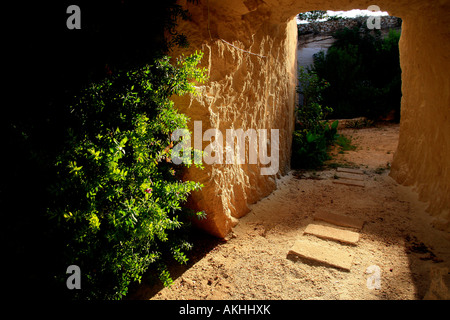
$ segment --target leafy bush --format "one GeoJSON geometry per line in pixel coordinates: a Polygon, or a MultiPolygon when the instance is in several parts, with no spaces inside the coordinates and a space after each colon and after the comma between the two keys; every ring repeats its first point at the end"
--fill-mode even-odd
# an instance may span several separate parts
{"type": "MultiPolygon", "coordinates": [[[[205,70],[197,67],[203,53],[196,53],[190,56],[177,59],[176,65],[172,65],[167,57],[156,60],[154,64],[111,75],[103,80],[89,85],[76,99],[70,108],[75,120],[67,130],[66,142],[57,159],[58,182],[51,186],[52,201],[47,212],[54,222],[56,230],[62,230],[66,265],[74,264],[81,267],[83,290],[75,290],[78,298],[101,299],[118,299],[125,295],[131,282],[140,280],[145,270],[152,264],[157,265],[161,281],[166,285],[172,282],[161,257],[170,254],[177,261],[184,264],[187,260],[185,252],[191,246],[176,233],[184,224],[186,212],[182,207],[190,192],[201,188],[201,184],[190,181],[183,181],[177,176],[180,168],[171,163],[172,142],[170,133],[179,128],[187,128],[188,117],[176,111],[170,97],[174,95],[195,94],[196,89],[192,80],[200,83],[206,80],[205,70]]],[[[61,281],[66,281],[66,274],[60,276],[61,281]]],[[[201,218],[204,213],[195,213],[201,218]]]]}
{"type": "MultiPolygon", "coordinates": [[[[323,118],[324,115],[321,110],[312,108],[312,103],[321,103],[323,99],[323,91],[331,85],[325,80],[319,77],[315,71],[308,68],[305,69],[303,66],[299,66],[298,75],[299,85],[297,88],[297,93],[301,95],[301,98],[299,102],[300,105],[305,107],[305,109],[300,116],[305,116],[300,119],[304,122],[309,121],[314,125],[319,119],[323,118]]],[[[325,108],[325,112],[331,112],[331,109],[325,108]]]]}
{"type": "Polygon", "coordinates": [[[292,155],[291,166],[294,168],[313,168],[321,166],[323,162],[329,159],[328,151],[330,146],[336,138],[338,121],[334,121],[331,125],[323,122],[322,121],[315,131],[309,131],[305,129],[301,130],[295,130],[293,134],[292,155]]]}
{"type": "Polygon", "coordinates": [[[323,91],[323,102],[334,110],[330,115],[335,118],[352,118],[360,116],[364,116],[375,120],[388,114],[391,110],[395,111],[396,118],[398,122],[400,114],[401,84],[401,72],[399,58],[398,44],[400,33],[392,30],[384,40],[379,32],[374,34],[364,28],[362,32],[356,27],[352,29],[346,28],[335,33],[336,42],[328,49],[327,53],[321,52],[315,55],[313,69],[317,74],[319,78],[328,80],[332,85],[323,91]]]}
{"type": "Polygon", "coordinates": [[[332,144],[336,137],[338,122],[336,121],[330,125],[323,121],[327,114],[333,110],[329,108],[321,106],[322,96],[322,92],[330,85],[327,81],[320,79],[314,71],[300,67],[298,76],[299,80],[299,86],[297,91],[303,98],[296,111],[296,126],[293,134],[291,166],[294,168],[312,168],[320,166],[329,158],[328,153],[329,146],[332,144]]]}
{"type": "MultiPolygon", "coordinates": [[[[16,29],[21,35],[18,41],[12,38],[7,50],[8,62],[6,72],[8,92],[17,99],[14,107],[5,108],[0,118],[5,154],[5,170],[0,181],[0,202],[6,213],[2,222],[3,230],[7,272],[6,285],[9,297],[22,299],[24,287],[31,297],[48,301],[71,298],[80,290],[67,290],[65,279],[69,276],[63,273],[73,261],[68,248],[73,242],[67,228],[60,228],[56,217],[50,220],[47,212],[54,211],[66,201],[62,198],[56,199],[53,188],[48,187],[63,182],[63,164],[56,166],[57,158],[61,159],[61,152],[68,149],[67,128],[72,128],[74,134],[81,138],[83,128],[69,106],[75,106],[74,96],[81,98],[80,91],[90,83],[101,84],[107,75],[112,81],[121,71],[122,77],[127,71],[136,70],[147,64],[155,66],[155,60],[171,53],[175,46],[185,46],[187,39],[176,26],[182,19],[189,19],[189,12],[177,0],[153,1],[121,1],[97,0],[82,2],[82,29],[75,32],[69,31],[64,22],[64,12],[69,4],[49,2],[28,3],[28,10],[23,11],[19,2],[12,4],[10,14],[20,13],[21,24],[16,29]],[[35,28],[35,17],[39,17],[39,28],[35,28]]],[[[167,242],[161,242],[161,252],[168,252],[162,259],[171,259],[170,241],[181,236],[191,237],[181,228],[188,227],[185,222],[180,229],[170,230],[167,242]]],[[[157,275],[158,261],[149,266],[148,276],[157,275]]],[[[81,269],[83,294],[88,290],[83,268],[81,269]]],[[[70,204],[76,203],[66,192],[70,204]]],[[[157,90],[158,81],[154,82],[153,90],[157,90]]],[[[178,215],[180,221],[184,215],[179,210],[178,215]]],[[[99,281],[94,290],[101,290],[99,281]]],[[[97,117],[109,116],[107,111],[97,117]]],[[[120,126],[121,132],[127,131],[120,126]]]]}

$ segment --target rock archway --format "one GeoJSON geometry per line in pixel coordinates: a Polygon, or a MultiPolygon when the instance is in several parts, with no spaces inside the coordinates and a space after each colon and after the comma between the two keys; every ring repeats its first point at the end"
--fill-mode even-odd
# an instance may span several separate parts
{"type": "MultiPolygon", "coordinates": [[[[447,19],[450,8],[450,1],[393,1],[380,0],[376,2],[361,0],[348,1],[340,0],[202,0],[190,2],[183,0],[181,4],[191,11],[192,21],[180,22],[179,29],[187,35],[191,45],[186,51],[175,52],[174,56],[201,49],[205,54],[202,64],[209,69],[209,82],[200,88],[202,93],[199,97],[174,98],[180,109],[191,118],[192,131],[194,121],[202,121],[203,129],[216,128],[225,134],[226,129],[279,129],[280,152],[278,176],[285,174],[289,169],[295,100],[297,31],[295,17],[297,13],[313,10],[337,10],[364,9],[373,4],[403,20],[400,44],[400,56],[402,71],[402,110],[399,144],[392,167],[391,176],[402,184],[415,186],[421,200],[429,202],[429,213],[435,217],[440,227],[449,231],[450,199],[450,131],[448,123],[450,119],[450,59],[450,30],[447,19]]],[[[213,235],[224,237],[241,216],[249,212],[248,205],[271,193],[276,187],[275,175],[260,175],[260,164],[224,165],[207,166],[204,170],[191,169],[186,173],[187,177],[200,181],[205,185],[202,191],[193,195],[189,205],[207,212],[208,218],[200,222],[200,226],[213,235]]],[[[203,141],[203,149],[210,143],[203,141]]]]}

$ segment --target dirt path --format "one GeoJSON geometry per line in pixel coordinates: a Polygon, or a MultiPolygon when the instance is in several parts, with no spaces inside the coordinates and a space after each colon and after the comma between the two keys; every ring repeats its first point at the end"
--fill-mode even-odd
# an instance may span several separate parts
{"type": "Polygon", "coordinates": [[[292,172],[278,181],[278,189],[269,196],[251,206],[251,212],[242,218],[227,241],[216,241],[209,238],[199,238],[197,249],[193,253],[188,267],[174,267],[172,271],[176,278],[171,288],[151,287],[143,283],[131,297],[139,299],[378,299],[403,299],[448,298],[448,269],[450,265],[450,243],[448,235],[432,228],[430,224],[431,219],[425,212],[426,204],[419,202],[411,188],[399,186],[388,176],[390,164],[397,145],[399,128],[396,124],[356,130],[344,129],[340,133],[352,138],[357,150],[341,153],[334,151],[335,156],[325,171],[292,172]],[[354,217],[365,220],[357,245],[353,246],[325,240],[302,233],[309,224],[327,224],[314,221],[313,214],[329,212],[354,217]],[[353,261],[349,272],[287,255],[289,251],[299,237],[320,245],[324,244],[344,250],[353,256],[353,261]],[[335,184],[336,166],[358,167],[364,170],[364,188],[335,184]],[[380,289],[368,289],[366,268],[373,265],[380,267],[380,289]]]}

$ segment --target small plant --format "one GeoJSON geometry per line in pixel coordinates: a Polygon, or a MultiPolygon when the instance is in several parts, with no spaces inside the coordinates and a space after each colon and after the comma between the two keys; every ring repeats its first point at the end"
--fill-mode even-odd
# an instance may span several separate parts
{"type": "Polygon", "coordinates": [[[331,124],[318,121],[314,126],[315,127],[309,129],[305,128],[295,130],[293,134],[292,156],[292,160],[291,164],[293,168],[313,168],[321,166],[323,162],[330,159],[328,152],[329,148],[337,136],[337,128],[338,122],[336,121],[331,124]]]}
{"type": "Polygon", "coordinates": [[[341,134],[339,135],[338,135],[335,141],[335,145],[339,146],[341,152],[342,151],[352,151],[356,150],[357,147],[354,145],[352,145],[352,141],[350,137],[349,139],[347,136],[341,134]]]}
{"type": "Polygon", "coordinates": [[[298,106],[296,113],[296,123],[295,130],[293,134],[292,155],[292,159],[291,164],[293,168],[312,168],[321,166],[323,162],[329,159],[328,150],[330,146],[337,137],[337,131],[338,121],[333,122],[331,125],[323,121],[327,114],[332,111],[329,107],[322,107],[321,102],[322,98],[321,94],[325,88],[329,86],[329,83],[319,78],[315,72],[299,67],[299,86],[297,92],[303,95],[302,105],[298,106]]]}
{"type": "Polygon", "coordinates": [[[305,68],[302,66],[300,66],[298,72],[299,85],[296,92],[303,96],[302,97],[299,108],[303,107],[311,109],[310,113],[303,111],[302,113],[310,122],[315,123],[325,118],[328,114],[332,112],[332,109],[327,107],[321,108],[317,108],[313,103],[321,104],[323,99],[323,92],[330,86],[329,82],[319,77],[315,71],[309,68],[305,68]]]}

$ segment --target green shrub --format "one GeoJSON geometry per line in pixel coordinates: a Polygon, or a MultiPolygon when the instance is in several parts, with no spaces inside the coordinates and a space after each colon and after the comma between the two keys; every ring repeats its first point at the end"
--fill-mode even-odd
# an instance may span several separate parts
{"type": "Polygon", "coordinates": [[[314,168],[322,166],[324,161],[328,160],[330,158],[328,154],[329,147],[332,145],[337,136],[337,131],[338,121],[336,120],[331,125],[325,122],[321,122],[314,131],[306,130],[308,129],[299,130],[295,130],[293,134],[292,155],[291,166],[296,169],[303,168],[314,168]]]}
{"type": "Polygon", "coordinates": [[[328,80],[332,84],[322,92],[323,103],[331,107],[334,111],[329,115],[334,118],[351,118],[363,116],[376,120],[385,116],[391,111],[395,111],[397,122],[400,116],[401,84],[401,72],[399,58],[398,44],[400,33],[392,30],[384,40],[379,32],[374,34],[368,30],[362,31],[357,27],[352,29],[343,29],[334,34],[336,41],[328,50],[326,54],[322,51],[315,55],[313,71],[317,74],[319,78],[328,80]]]}
{"type": "Polygon", "coordinates": [[[293,135],[291,165],[292,168],[313,168],[321,166],[325,160],[329,159],[328,152],[329,147],[336,138],[338,122],[337,120],[330,125],[323,121],[327,114],[333,110],[330,108],[321,106],[322,98],[322,92],[330,85],[327,81],[320,79],[314,71],[310,70],[306,70],[300,66],[298,75],[299,81],[298,93],[302,94],[303,99],[296,110],[296,123],[293,135]]]}
{"type": "MultiPolygon", "coordinates": [[[[62,230],[66,265],[74,264],[80,266],[82,277],[82,290],[74,290],[77,298],[100,299],[118,299],[126,295],[130,283],[141,280],[142,274],[151,264],[156,265],[162,282],[167,286],[172,282],[161,257],[168,254],[181,264],[187,261],[185,251],[191,247],[177,232],[182,228],[186,219],[186,209],[181,208],[191,191],[201,189],[200,183],[180,180],[179,173],[180,168],[171,163],[171,133],[177,128],[187,128],[188,117],[176,111],[171,95],[196,94],[196,89],[193,80],[200,83],[206,80],[205,69],[196,68],[203,54],[196,53],[190,56],[177,59],[176,65],[172,65],[167,57],[156,60],[154,64],[115,74],[103,80],[90,85],[78,96],[70,108],[75,120],[67,130],[66,143],[55,163],[59,179],[50,189],[52,200],[48,212],[58,230],[62,230]]],[[[67,275],[61,274],[60,281],[65,281],[67,275]]],[[[196,213],[200,218],[204,213],[196,213]]]]}
{"type": "Polygon", "coordinates": [[[313,125],[325,116],[324,112],[330,113],[332,110],[326,107],[322,110],[321,108],[314,108],[313,103],[320,104],[323,99],[323,91],[330,86],[329,82],[319,77],[315,71],[309,68],[305,68],[301,65],[298,70],[298,75],[299,85],[297,88],[297,93],[301,95],[301,99],[299,108],[304,107],[301,113],[297,114],[300,118],[299,120],[305,124],[309,122],[313,125]]]}

